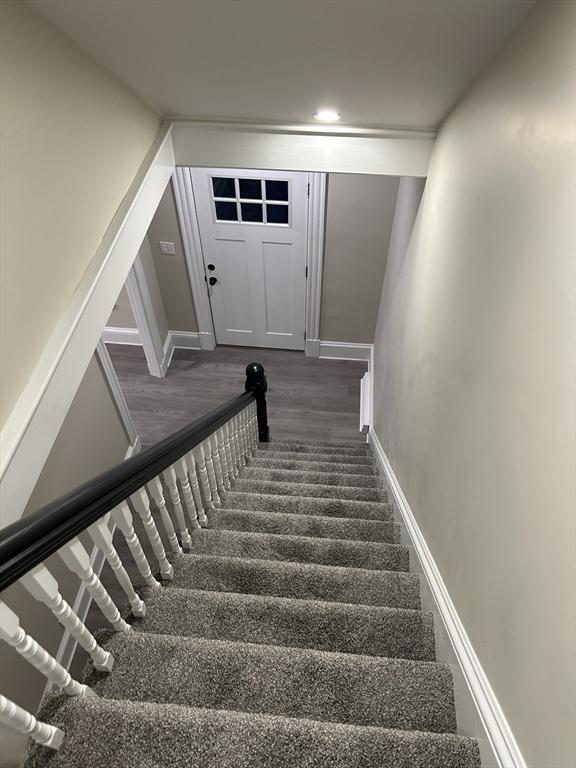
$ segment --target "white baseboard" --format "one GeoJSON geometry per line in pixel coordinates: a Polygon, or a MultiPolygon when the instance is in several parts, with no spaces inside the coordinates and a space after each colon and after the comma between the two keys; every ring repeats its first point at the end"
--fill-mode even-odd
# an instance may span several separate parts
{"type": "Polygon", "coordinates": [[[328,341],[319,340],[319,358],[325,358],[347,360],[351,360],[370,361],[373,347],[373,344],[328,341]]]}
{"type": "Polygon", "coordinates": [[[106,327],[102,334],[103,341],[107,344],[143,345],[140,331],[136,328],[126,328],[106,327]]]}
{"type": "MultiPolygon", "coordinates": [[[[71,636],[69,632],[64,632],[55,658],[65,669],[69,670],[77,648],[77,641],[71,636]]],[[[92,600],[92,597],[82,582],[76,596],[72,609],[82,623],[85,623],[92,600]]],[[[99,576],[105,561],[103,551],[94,546],[92,550],[90,559],[92,568],[96,575],[99,576]]],[[[127,448],[125,460],[136,454],[141,450],[141,440],[140,436],[136,436],[135,442],[127,448]]],[[[114,534],[115,526],[111,525],[111,530],[114,534]]],[[[52,686],[49,682],[47,690],[52,686]]],[[[108,515],[106,519],[111,520],[108,515]]]]}
{"type": "Polygon", "coordinates": [[[526,768],[526,764],[510,727],[472,645],[418,524],[377,435],[371,426],[368,440],[382,469],[395,510],[395,515],[403,530],[403,542],[410,547],[411,569],[421,575],[422,608],[433,612],[435,621],[437,659],[452,666],[459,733],[479,739],[483,768],[526,768]]]}
{"type": "Polygon", "coordinates": [[[163,373],[165,374],[170,364],[175,349],[192,349],[196,350],[203,349],[202,344],[201,334],[197,332],[169,330],[164,345],[164,354],[162,364],[163,373]]]}

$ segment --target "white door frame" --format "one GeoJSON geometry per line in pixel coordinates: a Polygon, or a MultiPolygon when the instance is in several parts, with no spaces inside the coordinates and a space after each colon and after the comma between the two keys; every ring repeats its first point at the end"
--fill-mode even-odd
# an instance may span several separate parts
{"type": "MultiPolygon", "coordinates": [[[[178,216],[182,233],[184,250],[199,328],[200,345],[202,349],[212,350],[217,346],[209,298],[205,280],[205,270],[190,167],[176,167],[173,180],[178,216]]],[[[305,349],[306,355],[318,357],[320,352],[319,328],[320,320],[320,304],[324,242],[325,203],[326,197],[326,173],[309,173],[308,225],[307,230],[307,278],[305,308],[306,345],[305,349]]]]}

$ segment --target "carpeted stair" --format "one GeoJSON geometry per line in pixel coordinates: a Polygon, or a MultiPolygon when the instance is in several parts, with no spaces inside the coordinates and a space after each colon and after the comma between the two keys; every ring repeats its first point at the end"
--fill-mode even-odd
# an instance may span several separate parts
{"type": "Polygon", "coordinates": [[[84,680],[100,698],[49,697],[40,716],[64,729],[67,738],[57,754],[31,744],[25,763],[26,768],[158,767],[209,768],[478,768],[480,761],[476,740],[458,735],[450,667],[436,662],[432,616],[421,610],[418,577],[409,572],[409,558],[368,445],[357,443],[271,443],[263,445],[210,517],[209,529],[192,536],[192,552],[176,557],[174,580],[160,589],[142,589],[148,608],[145,618],[132,620],[133,630],[127,633],[101,632],[98,641],[115,655],[116,663],[109,676],[87,668],[84,680]]]}

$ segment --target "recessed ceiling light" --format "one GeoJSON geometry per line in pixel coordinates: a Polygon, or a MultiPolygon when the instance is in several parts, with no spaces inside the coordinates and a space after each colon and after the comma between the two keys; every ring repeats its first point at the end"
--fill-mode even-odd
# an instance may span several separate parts
{"type": "Polygon", "coordinates": [[[334,110],[328,109],[322,109],[314,114],[314,118],[319,121],[324,122],[334,122],[340,120],[341,116],[339,113],[334,110]]]}

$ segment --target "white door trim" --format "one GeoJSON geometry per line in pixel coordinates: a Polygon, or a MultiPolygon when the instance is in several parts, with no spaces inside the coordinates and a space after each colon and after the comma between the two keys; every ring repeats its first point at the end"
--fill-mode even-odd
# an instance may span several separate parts
{"type": "Polygon", "coordinates": [[[0,501],[2,512],[1,525],[6,525],[20,518],[84,374],[162,196],[174,168],[174,156],[170,124],[164,124],[115,215],[79,284],[68,306],[51,335],[27,383],[1,432],[0,501]]]}
{"type": "Polygon", "coordinates": [[[191,168],[185,167],[177,167],[174,172],[173,181],[178,217],[183,240],[183,245],[194,302],[199,330],[200,348],[207,350],[212,350],[216,347],[215,335],[210,304],[205,279],[205,273],[201,242],[192,183],[191,168]]]}
{"type": "Polygon", "coordinates": [[[307,250],[306,320],[306,338],[305,351],[307,356],[318,357],[320,353],[320,318],[325,226],[326,204],[326,185],[327,173],[309,173],[308,227],[307,250]]]}
{"type": "MultiPolygon", "coordinates": [[[[213,350],[216,345],[211,309],[205,281],[205,272],[200,235],[193,190],[191,168],[185,167],[177,167],[173,179],[179,221],[183,237],[184,248],[199,326],[200,348],[213,350]]],[[[326,173],[309,173],[309,191],[307,237],[307,262],[308,274],[305,305],[306,339],[305,351],[308,356],[318,357],[320,353],[320,342],[319,335],[326,200],[326,173]]]]}

